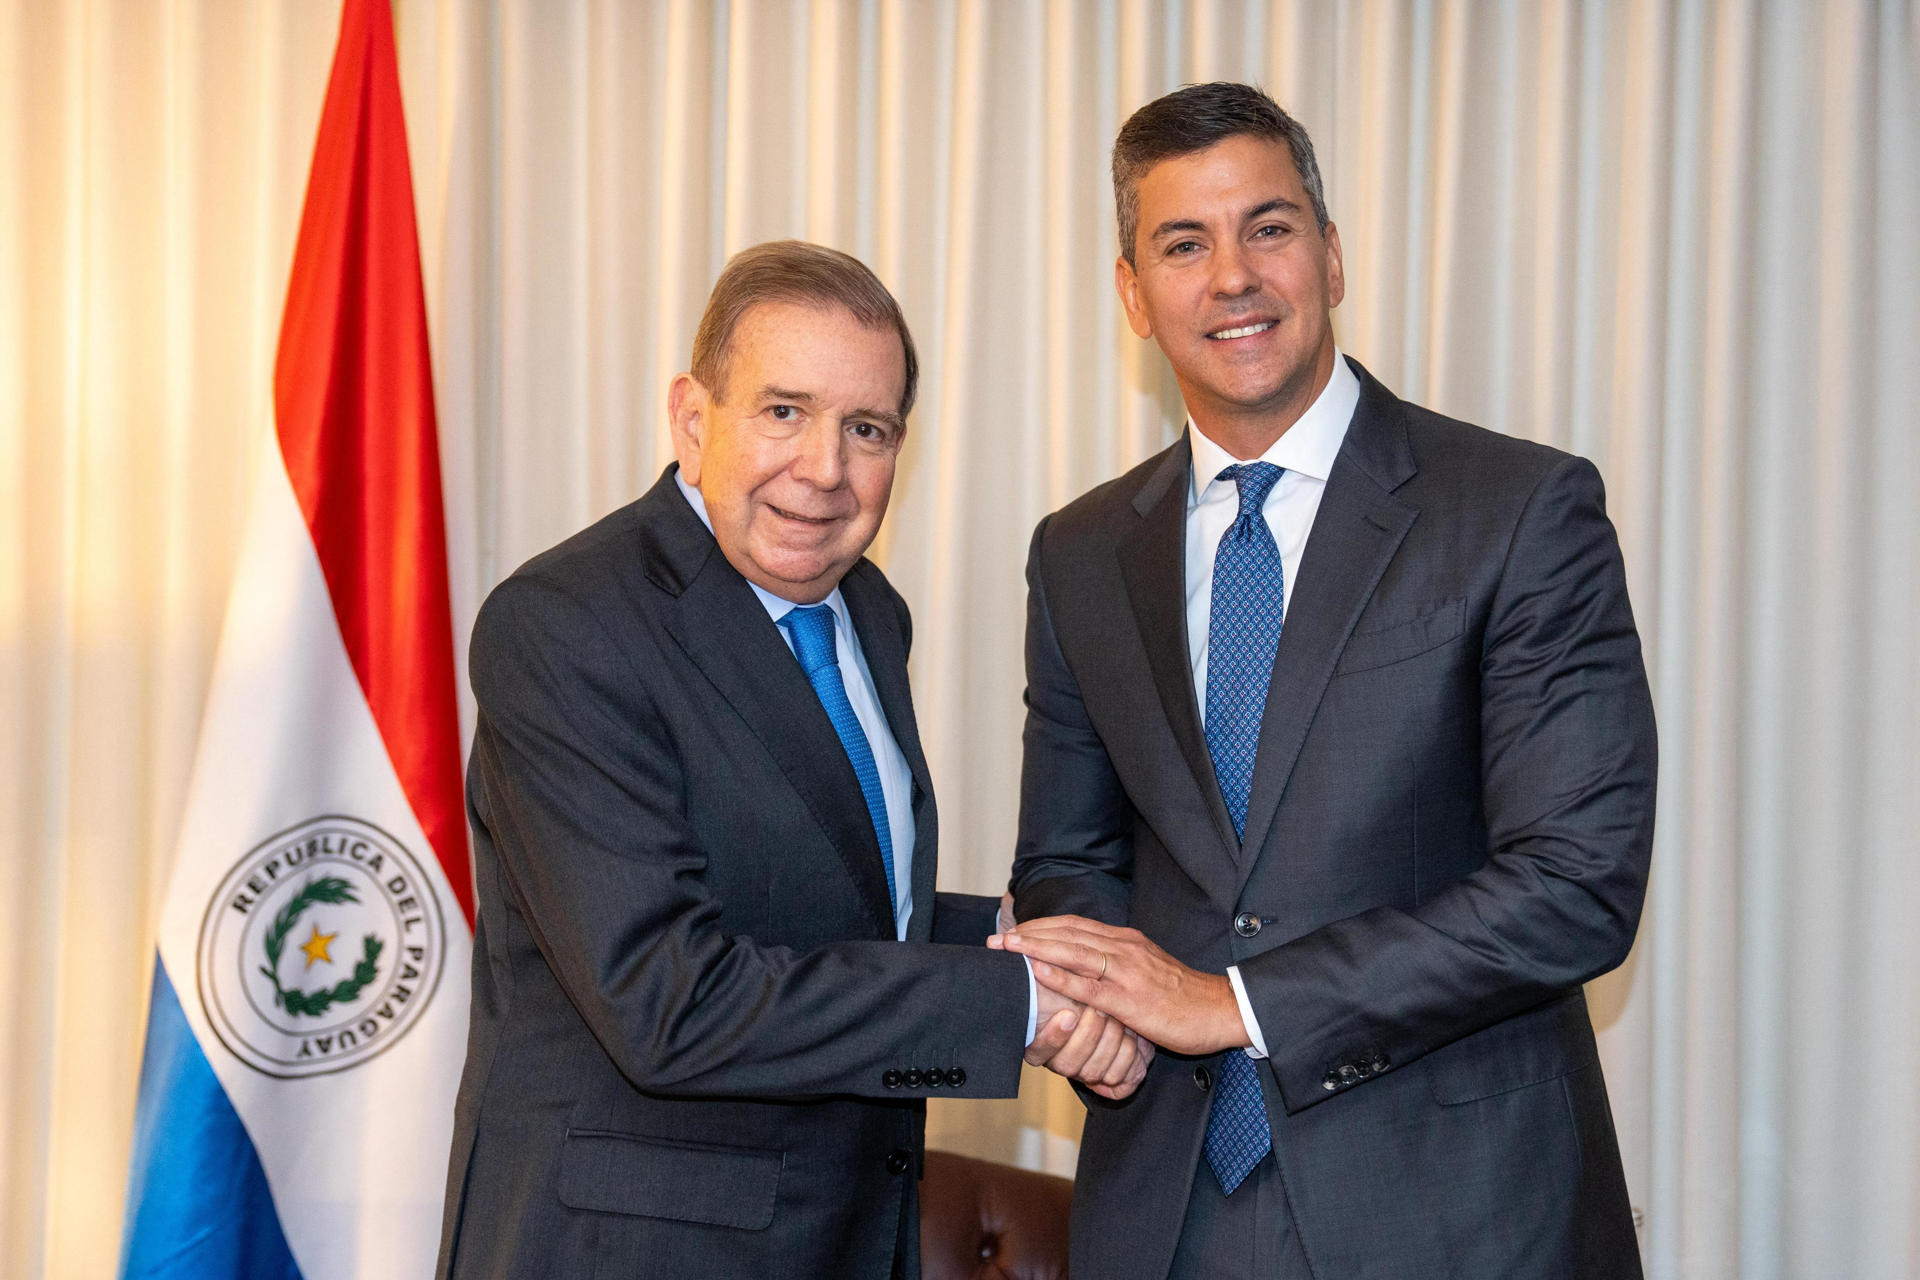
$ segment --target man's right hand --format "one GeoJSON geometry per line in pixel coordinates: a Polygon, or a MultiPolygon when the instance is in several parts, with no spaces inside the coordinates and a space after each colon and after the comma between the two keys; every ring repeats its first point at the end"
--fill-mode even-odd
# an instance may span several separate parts
{"type": "Polygon", "coordinates": [[[1141,1083],[1154,1054],[1154,1046],[1116,1020],[1096,1010],[1080,1007],[1043,985],[1039,989],[1039,1029],[1024,1056],[1031,1065],[1044,1066],[1066,1078],[1080,1082],[1099,1095],[1117,1101],[1130,1096],[1141,1083]]]}
{"type": "Polygon", "coordinates": [[[1182,964],[1136,929],[1116,927],[1081,917],[1067,916],[1025,921],[1014,931],[987,939],[988,946],[1025,955],[1042,992],[1051,990],[1063,1001],[1082,1001],[1149,1033],[1156,1042],[1180,1053],[1207,1054],[1248,1045],[1249,1037],[1228,977],[1202,972],[1182,964]]]}

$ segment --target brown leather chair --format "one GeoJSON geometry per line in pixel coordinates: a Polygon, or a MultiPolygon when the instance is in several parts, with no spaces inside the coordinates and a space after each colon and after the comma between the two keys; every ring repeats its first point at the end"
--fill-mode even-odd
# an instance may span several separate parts
{"type": "Polygon", "coordinates": [[[922,1280],[1063,1280],[1067,1277],[1068,1218],[1073,1182],[1068,1179],[945,1152],[928,1150],[920,1189],[922,1280]]]}

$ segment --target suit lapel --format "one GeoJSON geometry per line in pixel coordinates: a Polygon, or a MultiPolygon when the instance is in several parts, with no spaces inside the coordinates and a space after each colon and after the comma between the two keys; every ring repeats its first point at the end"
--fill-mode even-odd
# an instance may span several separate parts
{"type": "Polygon", "coordinates": [[[890,730],[907,762],[913,785],[912,802],[915,836],[911,869],[913,913],[908,922],[908,940],[924,941],[932,936],[937,865],[937,823],[932,782],[918,734],[907,669],[907,648],[891,599],[881,585],[879,571],[863,560],[842,580],[841,589],[856,629],[879,702],[890,730]]]}
{"type": "Polygon", "coordinates": [[[817,695],[750,586],[727,561],[671,481],[671,469],[651,496],[659,499],[663,514],[653,530],[656,553],[666,560],[659,582],[677,595],[676,606],[666,611],[666,626],[682,649],[757,737],[805,803],[841,859],[884,938],[895,934],[878,843],[857,777],[817,695]]]}
{"type": "MultiPolygon", "coordinates": [[[[1393,496],[1393,491],[1416,472],[1399,401],[1353,361],[1363,389],[1348,433],[1330,474],[1287,607],[1268,692],[1247,815],[1244,850],[1259,851],[1267,837],[1293,767],[1339,657],[1362,612],[1419,512],[1393,496]]],[[[1240,865],[1242,885],[1258,859],[1247,856],[1240,865]]]]}
{"type": "MultiPolygon", "coordinates": [[[[1211,761],[1199,715],[1187,639],[1184,546],[1191,459],[1190,442],[1184,435],[1133,501],[1143,521],[1119,543],[1117,553],[1129,600],[1146,652],[1160,704],[1223,849],[1235,855],[1239,848],[1211,761]]],[[[1172,851],[1199,883],[1207,884],[1216,878],[1213,860],[1202,858],[1201,851],[1175,847],[1172,851]]]]}

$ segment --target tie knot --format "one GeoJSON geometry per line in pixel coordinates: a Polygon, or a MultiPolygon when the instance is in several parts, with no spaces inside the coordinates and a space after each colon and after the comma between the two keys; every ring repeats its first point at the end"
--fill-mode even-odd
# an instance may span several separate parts
{"type": "Polygon", "coordinates": [[[810,675],[817,670],[837,663],[833,610],[825,605],[794,607],[780,619],[780,624],[788,629],[793,641],[795,655],[805,672],[810,675]]]}
{"type": "Polygon", "coordinates": [[[1253,462],[1230,466],[1222,470],[1217,478],[1233,480],[1238,488],[1240,517],[1257,516],[1261,513],[1266,498],[1283,473],[1283,469],[1268,462],[1253,462]]]}

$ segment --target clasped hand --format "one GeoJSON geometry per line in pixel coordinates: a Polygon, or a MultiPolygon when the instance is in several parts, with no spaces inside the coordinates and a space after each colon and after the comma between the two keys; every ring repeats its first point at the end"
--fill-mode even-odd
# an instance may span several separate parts
{"type": "MultiPolygon", "coordinates": [[[[1026,1063],[1044,1067],[1081,1084],[1102,1096],[1117,1101],[1130,1096],[1143,1081],[1156,1047],[1118,1020],[1067,997],[1039,981],[1038,966],[1034,966],[1037,989],[1036,1034],[1024,1053],[1026,1063]]],[[[1015,927],[1012,894],[1003,895],[998,922],[1000,932],[989,939],[989,945],[999,949],[1003,935],[1015,927]]]]}
{"type": "MultiPolygon", "coordinates": [[[[989,939],[987,945],[1027,956],[1038,984],[1047,992],[1121,1025],[1123,1033],[1139,1039],[1149,1061],[1154,1044],[1182,1054],[1207,1054],[1247,1045],[1249,1041],[1230,982],[1225,975],[1204,973],[1183,964],[1138,931],[1075,916],[1035,919],[1009,927],[1011,910],[1003,910],[1002,932],[989,939]]],[[[1087,1032],[1082,1026],[1045,1064],[1058,1071],[1061,1054],[1087,1032]]],[[[1043,1032],[1029,1051],[1029,1060],[1047,1037],[1043,1032]]]]}

